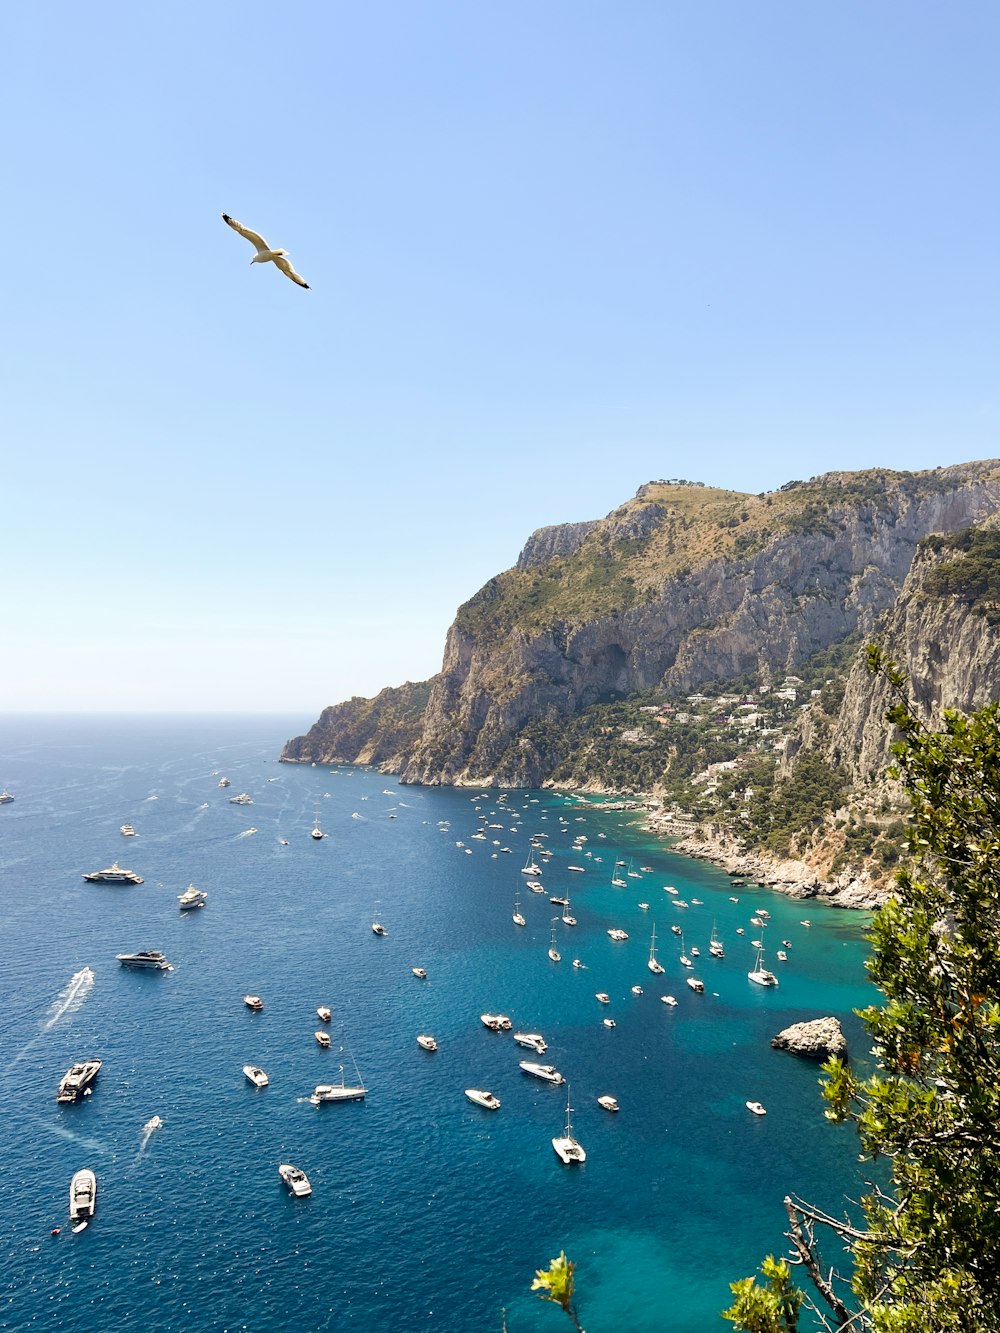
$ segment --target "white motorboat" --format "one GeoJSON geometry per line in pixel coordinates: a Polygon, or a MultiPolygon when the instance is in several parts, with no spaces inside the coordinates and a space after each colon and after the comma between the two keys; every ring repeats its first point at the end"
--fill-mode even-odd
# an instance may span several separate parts
{"type": "Polygon", "coordinates": [[[14,796],[7,789],[3,789],[0,793],[0,804],[6,804],[14,801],[14,796]]]}
{"type": "Polygon", "coordinates": [[[655,955],[655,923],[653,924],[649,959],[647,964],[648,970],[655,974],[662,974],[666,971],[663,966],[657,959],[655,955]]]}
{"type": "Polygon", "coordinates": [[[340,1065],[340,1082],[316,1085],[312,1094],[308,1100],[317,1107],[321,1103],[363,1100],[366,1095],[367,1090],[355,1066],[357,1082],[353,1085],[346,1085],[344,1066],[340,1065]]]}
{"type": "Polygon", "coordinates": [[[575,865],[569,865],[566,867],[569,872],[584,873],[586,868],[575,865]]]}
{"type": "Polygon", "coordinates": [[[481,1015],[481,1021],[486,1027],[495,1032],[508,1031],[512,1028],[512,1023],[508,1015],[485,1013],[481,1015]]]}
{"type": "Polygon", "coordinates": [[[97,1183],[95,1173],[87,1167],[76,1171],[71,1180],[69,1195],[69,1215],[73,1232],[79,1232],[86,1228],[95,1212],[97,1183]]]}
{"type": "Polygon", "coordinates": [[[618,941],[624,941],[629,938],[628,933],[624,930],[620,928],[610,928],[607,932],[608,936],[613,940],[618,941]]]}
{"type": "Polygon", "coordinates": [[[431,1034],[419,1034],[416,1039],[418,1045],[423,1049],[429,1051],[437,1051],[437,1041],[431,1034]]]}
{"type": "Polygon", "coordinates": [[[536,894],[544,894],[544,887],[541,882],[534,880],[527,880],[526,885],[530,891],[536,894]]]}
{"type": "Polygon", "coordinates": [[[519,1066],[523,1072],[539,1079],[555,1084],[561,1084],[565,1081],[563,1076],[554,1066],[527,1061],[520,1061],[519,1066]]]}
{"type": "Polygon", "coordinates": [[[153,970],[173,970],[172,966],[160,950],[145,950],[132,953],[123,953],[115,956],[121,965],[129,968],[153,970]]]}
{"type": "Polygon", "coordinates": [[[575,1163],[582,1164],[586,1159],[586,1152],[577,1139],[573,1136],[570,1116],[571,1110],[569,1095],[569,1087],[567,1083],[567,1098],[564,1134],[551,1140],[554,1151],[563,1163],[568,1165],[575,1163]]]}
{"type": "Polygon", "coordinates": [[[411,970],[412,974],[419,979],[427,979],[427,971],[422,967],[412,967],[411,970]]]}
{"type": "Polygon", "coordinates": [[[604,992],[595,992],[595,997],[600,1003],[605,1004],[610,1003],[610,997],[608,993],[604,992]]]}
{"type": "Polygon", "coordinates": [[[297,1197],[306,1197],[312,1193],[311,1184],[305,1172],[291,1164],[283,1163],[278,1166],[279,1175],[293,1195],[297,1197]]]}
{"type": "Polygon", "coordinates": [[[579,969],[583,969],[587,966],[579,959],[572,959],[572,967],[579,969]]]}
{"type": "Polygon", "coordinates": [[[329,1006],[319,1006],[316,1010],[317,1017],[324,1023],[329,1023],[332,1018],[332,1012],[329,1006]]]}
{"type": "Polygon", "coordinates": [[[661,1001],[665,1004],[671,1007],[676,1007],[677,1001],[673,995],[661,995],[661,1001]]]}
{"type": "Polygon", "coordinates": [[[520,927],[526,926],[526,919],[521,911],[520,900],[520,894],[515,894],[515,905],[514,912],[512,916],[512,920],[514,924],[520,927]]]}
{"type": "Polygon", "coordinates": [[[248,805],[253,804],[253,799],[247,792],[242,792],[237,795],[228,799],[230,803],[240,805],[248,805]]]}
{"type": "Polygon", "coordinates": [[[633,985],[631,988],[631,993],[634,995],[639,996],[643,994],[643,990],[642,986],[638,985],[633,985]]]}
{"type": "Polygon", "coordinates": [[[598,1097],[597,1102],[602,1108],[610,1112],[618,1112],[620,1108],[616,1099],[610,1095],[606,1094],[598,1097]]]}
{"type": "Polygon", "coordinates": [[[314,1036],[317,1043],[324,1049],[329,1049],[331,1044],[331,1039],[329,1033],[322,1029],[315,1031],[314,1036]]]}
{"type": "Polygon", "coordinates": [[[689,977],[685,979],[687,984],[695,993],[704,993],[704,982],[694,977],[689,977]]]}
{"type": "Polygon", "coordinates": [[[647,911],[650,909],[650,904],[647,902],[639,902],[637,905],[640,910],[647,911]]]}
{"type": "Polygon", "coordinates": [[[602,1020],[603,1025],[608,1028],[614,1028],[616,1025],[616,1021],[610,1017],[602,1020]]]}
{"type": "Polygon", "coordinates": [[[776,957],[778,961],[783,962],[787,961],[787,952],[783,949],[781,949],[776,952],[776,957]]]}
{"type": "Polygon", "coordinates": [[[690,952],[692,957],[700,957],[700,950],[695,946],[691,946],[690,952]]]}
{"type": "Polygon", "coordinates": [[[120,826],[120,832],[122,836],[129,837],[136,837],[136,832],[133,826],[129,823],[125,823],[120,826]]]}
{"type": "Polygon", "coordinates": [[[378,936],[386,936],[387,932],[381,923],[380,918],[380,902],[376,901],[375,906],[374,915],[371,927],[373,933],[378,936]]]}
{"type": "Polygon", "coordinates": [[[263,1000],[259,996],[247,994],[243,998],[243,1003],[254,1012],[258,1012],[263,1010],[264,1006],[263,1000]]]}
{"type": "Polygon", "coordinates": [[[243,1067],[243,1072],[247,1079],[257,1088],[263,1088],[269,1086],[269,1080],[268,1076],[264,1070],[258,1066],[246,1063],[243,1067]]]}
{"type": "Polygon", "coordinates": [[[762,1104],[758,1101],[747,1101],[745,1104],[747,1109],[757,1116],[763,1116],[767,1114],[766,1110],[762,1104]]]}
{"type": "Polygon", "coordinates": [[[547,1044],[544,1040],[541,1034],[535,1033],[515,1032],[512,1039],[518,1044],[522,1046],[533,1050],[539,1054],[543,1053],[547,1048],[547,1044]]]}
{"type": "Polygon", "coordinates": [[[58,1103],[72,1103],[88,1093],[90,1085],[95,1079],[102,1066],[100,1058],[73,1064],[60,1081],[56,1097],[58,1103]]]}
{"type": "Polygon", "coordinates": [[[222,776],[217,784],[217,787],[222,789],[227,788],[231,785],[230,779],[226,776],[222,776]]]}
{"type": "Polygon", "coordinates": [[[143,878],[133,871],[121,868],[116,861],[111,866],[98,871],[85,873],[81,876],[85,881],[102,883],[138,885],[144,882],[143,878]]]}
{"type": "Polygon", "coordinates": [[[491,1091],[472,1088],[467,1088],[465,1092],[466,1097],[471,1101],[484,1108],[493,1111],[498,1110],[501,1104],[499,1099],[491,1091]]]}
{"type": "Polygon", "coordinates": [[[207,892],[201,890],[190,884],[182,894],[178,896],[179,907],[181,911],[186,911],[204,907],[208,897],[207,892]]]}

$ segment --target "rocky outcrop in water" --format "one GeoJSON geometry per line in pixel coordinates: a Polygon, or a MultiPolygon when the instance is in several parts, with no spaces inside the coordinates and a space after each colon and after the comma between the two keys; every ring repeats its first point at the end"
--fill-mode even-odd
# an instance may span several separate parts
{"type": "Polygon", "coordinates": [[[826,1017],[794,1024],[778,1033],[770,1043],[772,1048],[787,1051],[810,1059],[825,1060],[833,1056],[845,1059],[847,1052],[847,1044],[839,1021],[834,1017],[826,1017]]]}

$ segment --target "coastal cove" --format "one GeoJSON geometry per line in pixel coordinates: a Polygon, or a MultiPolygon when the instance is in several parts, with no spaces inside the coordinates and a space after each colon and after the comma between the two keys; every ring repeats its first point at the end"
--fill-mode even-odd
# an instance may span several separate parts
{"type": "Polygon", "coordinates": [[[302,728],[301,717],[2,717],[4,783],[16,799],[0,808],[0,877],[5,902],[0,1103],[11,1205],[0,1249],[0,1329],[73,1332],[134,1322],[155,1333],[195,1327],[269,1333],[287,1330],[499,1329],[504,1306],[510,1333],[558,1331],[563,1317],[528,1291],[533,1274],[563,1248],[578,1264],[579,1304],[587,1333],[710,1333],[729,1298],[728,1284],[783,1247],[783,1195],[793,1192],[836,1214],[859,1186],[854,1131],[825,1123],[816,1065],[770,1048],[771,1038],[791,1024],[826,1015],[840,1019],[855,1061],[867,1050],[855,1009],[874,998],[864,972],[866,915],[733,883],[721,868],[666,849],[641,810],[598,809],[608,799],[553,791],[403,786],[373,769],[277,763],[284,739],[302,728]],[[567,1091],[521,1074],[523,1050],[479,1021],[483,1011],[502,1012],[549,1043],[544,1057],[570,1082],[574,1132],[588,1152],[584,1166],[563,1167],[550,1146],[563,1127],[567,1091]],[[87,1166],[98,1176],[97,1212],[86,1233],[71,1235],[65,1210],[70,1176],[87,1166]],[[104,1061],[90,1097],[57,1106],[55,1090],[70,1064],[93,1057],[104,1061]],[[346,1105],[309,1105],[313,1086],[353,1077],[357,1062],[368,1096],[346,1105]],[[779,987],[749,985],[758,910],[767,912],[764,944],[779,987]],[[117,953],[161,949],[174,971],[144,973],[119,966],[117,953]],[[144,877],[139,886],[84,883],[83,875],[116,862],[144,877]],[[522,872],[535,834],[552,855],[539,868],[545,894],[531,893],[522,872]],[[313,1194],[292,1199],[276,1174],[282,1161],[307,1171],[313,1194]],[[691,992],[678,953],[693,946],[705,994],[691,992]],[[462,1096],[468,1086],[493,1090],[502,1106],[492,1114],[462,1096]],[[314,1041],[318,1005],[331,1006],[331,1050],[314,1041]],[[204,908],[181,913],[177,898],[191,884],[208,894],[204,908]],[[241,1071],[247,1061],[268,1071],[269,1086],[254,1088],[241,1071]],[[577,926],[566,926],[549,896],[569,896],[577,926]],[[647,970],[653,924],[662,977],[647,970]],[[610,884],[619,858],[632,873],[623,889],[610,884]],[[707,956],[713,927],[726,946],[722,960],[707,956]],[[618,1098],[617,1116],[596,1104],[601,1093],[618,1098]],[[418,1033],[434,1033],[438,1050],[419,1049],[418,1033]],[[264,999],[258,1014],[241,1003],[248,992],[264,999]],[[386,935],[371,932],[376,900],[386,935]],[[511,922],[517,895],[526,926],[511,922]],[[562,961],[546,956],[554,934],[562,961]]]}

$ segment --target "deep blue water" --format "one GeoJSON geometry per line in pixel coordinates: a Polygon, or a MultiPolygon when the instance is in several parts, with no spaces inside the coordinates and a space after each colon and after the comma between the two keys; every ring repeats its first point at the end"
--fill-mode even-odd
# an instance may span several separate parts
{"type": "Polygon", "coordinates": [[[0,718],[0,780],[17,798],[0,809],[0,1130],[6,1203],[0,1237],[0,1329],[286,1330],[496,1330],[505,1305],[511,1333],[568,1329],[564,1316],[529,1293],[532,1275],[562,1248],[577,1261],[581,1315],[589,1333],[708,1333],[729,1299],[728,1282],[753,1270],[764,1253],[784,1249],[782,1196],[793,1191],[837,1212],[857,1154],[853,1131],[824,1122],[815,1066],[769,1050],[770,1037],[789,1022],[833,1012],[861,1051],[864,1042],[851,1008],[868,1002],[861,917],[730,885],[727,875],[656,846],[629,815],[588,813],[560,794],[511,792],[501,808],[494,793],[400,787],[377,772],[276,764],[283,740],[303,729],[303,718],[0,718]],[[530,1054],[480,1024],[481,1011],[500,1010],[549,1041],[546,1057],[571,1080],[574,1129],[589,1155],[583,1168],[563,1168],[550,1147],[564,1119],[565,1090],[523,1076],[517,1061],[530,1054]],[[544,831],[555,854],[542,876],[548,892],[571,894],[577,928],[557,924],[562,963],[547,958],[554,907],[523,886],[529,833],[544,831]],[[301,1099],[353,1056],[370,1090],[364,1103],[313,1107],[301,1099]],[[99,1176],[97,1218],[75,1236],[66,1223],[69,1178],[86,1164],[99,1176]],[[754,905],[770,910],[767,944],[781,987],[767,992],[748,983],[754,905]],[[96,1054],[105,1062],[92,1097],[58,1107],[54,1090],[70,1063],[96,1054]],[[169,975],[128,972],[114,961],[118,951],[160,947],[176,967],[169,975]],[[140,888],[87,885],[80,876],[117,860],[146,877],[140,888]],[[702,997],[686,988],[673,922],[701,952],[702,997]],[[275,1171],[287,1159],[309,1172],[312,1198],[289,1198],[275,1171]],[[609,886],[616,854],[654,868],[623,891],[609,886]],[[317,1004],[333,1007],[334,1050],[314,1043],[317,1004]],[[181,916],[176,897],[191,881],[210,895],[204,910],[181,916]],[[503,1107],[492,1115],[464,1099],[465,1086],[492,1088],[503,1107]],[[271,1087],[255,1091],[240,1072],[248,1060],[268,1070],[271,1087]],[[653,920],[665,977],[645,968],[653,920]],[[66,1006],[68,984],[86,966],[96,979],[66,1006]],[[727,946],[722,962],[706,954],[713,921],[727,946]],[[389,935],[378,939],[369,929],[376,899],[389,935]],[[704,904],[674,908],[665,883],[704,904]],[[477,809],[499,828],[477,841],[477,809]],[[595,1104],[608,1091],[622,1104],[616,1117],[595,1104]],[[434,1055],[415,1046],[419,1031],[437,1035],[434,1055]],[[142,1126],[154,1114],[165,1122],[142,1146],[142,1126]],[[240,998],[256,991],[267,1007],[255,1016],[240,998]],[[787,964],[773,961],[782,937],[793,941],[787,964]],[[518,890],[528,927],[510,921],[518,890]],[[766,1104],[765,1119],[746,1112],[747,1098],[766,1104]],[[630,931],[626,944],[608,939],[611,924],[630,931]],[[241,789],[253,795],[252,807],[227,803],[241,789]],[[328,838],[309,837],[317,809],[328,838]],[[569,847],[582,832],[590,857],[569,847]]]}

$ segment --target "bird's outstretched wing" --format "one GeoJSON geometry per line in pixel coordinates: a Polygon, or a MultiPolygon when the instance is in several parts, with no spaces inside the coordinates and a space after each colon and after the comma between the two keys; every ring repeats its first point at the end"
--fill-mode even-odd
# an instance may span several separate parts
{"type": "Polygon", "coordinates": [[[222,213],[223,219],[232,229],[252,243],[258,251],[268,251],[270,247],[264,238],[227,214],[222,213]]]}
{"type": "Polygon", "coordinates": [[[309,285],[295,270],[290,261],[287,257],[282,256],[277,258],[273,261],[278,268],[291,280],[301,287],[309,289],[309,285]]]}

